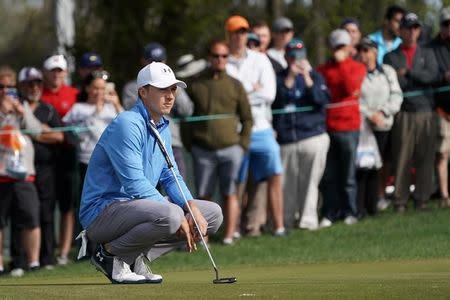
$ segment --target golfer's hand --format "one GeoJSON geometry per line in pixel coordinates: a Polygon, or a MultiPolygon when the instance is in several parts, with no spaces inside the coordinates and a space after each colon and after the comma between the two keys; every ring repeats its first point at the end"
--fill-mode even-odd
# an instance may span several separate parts
{"type": "Polygon", "coordinates": [[[190,226],[186,218],[183,218],[183,220],[180,227],[177,232],[177,237],[180,238],[185,238],[187,243],[187,249],[190,253],[193,251],[197,250],[197,248],[191,231],[190,226]]]}
{"type": "Polygon", "coordinates": [[[186,218],[187,218],[191,231],[193,234],[195,241],[200,241],[201,239],[200,233],[204,238],[207,234],[208,223],[204,217],[201,212],[193,201],[189,201],[189,204],[191,208],[193,215],[198,223],[199,229],[198,231],[196,227],[195,223],[191,215],[189,213],[186,218]]]}

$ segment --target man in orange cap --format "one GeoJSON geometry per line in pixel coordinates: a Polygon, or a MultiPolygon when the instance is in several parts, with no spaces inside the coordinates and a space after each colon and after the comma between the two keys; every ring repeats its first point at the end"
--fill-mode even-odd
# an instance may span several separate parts
{"type": "MultiPolygon", "coordinates": [[[[273,219],[273,233],[277,236],[285,235],[283,220],[283,196],[281,184],[282,167],[281,163],[280,148],[274,137],[272,125],[271,110],[271,105],[275,98],[276,92],[276,83],[275,74],[269,59],[265,54],[251,50],[247,48],[247,33],[250,27],[246,19],[240,16],[232,16],[226,20],[225,28],[230,49],[230,56],[226,68],[227,73],[241,82],[247,94],[251,107],[253,122],[250,147],[241,168],[239,182],[245,182],[247,169],[251,173],[254,185],[258,185],[267,180],[269,204],[273,219]]],[[[226,231],[224,242],[226,244],[232,243],[232,233],[226,231]]],[[[245,228],[246,231],[253,231],[253,228],[245,228]]]]}

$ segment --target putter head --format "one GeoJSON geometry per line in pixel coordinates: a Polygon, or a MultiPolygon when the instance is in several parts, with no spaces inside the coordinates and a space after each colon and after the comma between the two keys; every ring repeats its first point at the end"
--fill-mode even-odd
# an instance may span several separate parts
{"type": "Polygon", "coordinates": [[[236,277],[229,277],[227,278],[218,278],[213,280],[213,283],[216,284],[229,284],[237,282],[237,281],[236,277]]]}

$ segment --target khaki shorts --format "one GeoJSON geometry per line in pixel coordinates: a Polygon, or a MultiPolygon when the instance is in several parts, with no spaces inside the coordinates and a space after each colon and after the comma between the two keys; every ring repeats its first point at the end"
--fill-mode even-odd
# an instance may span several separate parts
{"type": "Polygon", "coordinates": [[[450,152],[450,121],[445,118],[441,117],[439,117],[439,122],[440,126],[439,129],[438,144],[438,148],[437,148],[439,153],[450,152]]]}

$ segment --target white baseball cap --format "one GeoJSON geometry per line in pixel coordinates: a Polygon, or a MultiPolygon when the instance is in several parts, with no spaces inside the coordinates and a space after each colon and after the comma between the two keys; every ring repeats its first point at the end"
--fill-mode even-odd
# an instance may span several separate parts
{"type": "Polygon", "coordinates": [[[157,88],[166,88],[175,84],[180,87],[185,88],[187,87],[186,83],[175,78],[175,74],[169,66],[163,63],[159,62],[152,62],[140,70],[137,77],[137,88],[149,85],[153,86],[157,88]]]}
{"type": "Polygon", "coordinates": [[[58,68],[63,70],[67,70],[67,62],[63,55],[55,55],[51,56],[45,60],[43,65],[44,69],[49,70],[57,69],[58,68]]]}
{"type": "Polygon", "coordinates": [[[21,69],[18,75],[18,81],[21,82],[33,81],[37,80],[38,81],[42,81],[43,79],[43,77],[41,71],[33,67],[25,67],[21,69]]]}
{"type": "Polygon", "coordinates": [[[329,41],[331,48],[335,48],[339,46],[346,46],[351,45],[351,37],[349,33],[346,30],[342,29],[337,29],[332,31],[329,37],[329,41]]]}

